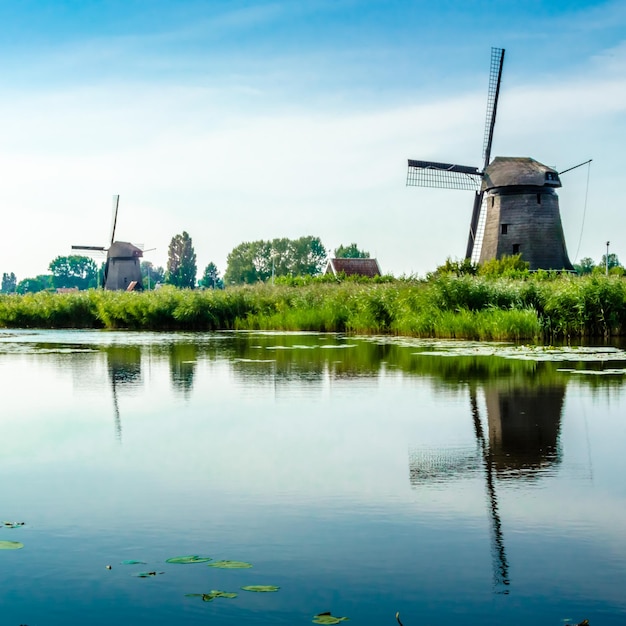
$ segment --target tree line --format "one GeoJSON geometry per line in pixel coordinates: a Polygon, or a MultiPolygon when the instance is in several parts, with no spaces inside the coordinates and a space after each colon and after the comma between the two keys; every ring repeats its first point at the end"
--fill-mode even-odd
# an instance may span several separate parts
{"type": "MultiPolygon", "coordinates": [[[[225,285],[251,284],[285,276],[314,276],[324,272],[328,254],[319,237],[305,236],[297,239],[277,238],[270,241],[261,240],[241,243],[229,253],[223,279],[213,261],[208,263],[199,281],[196,254],[192,239],[188,233],[184,231],[172,237],[168,249],[168,259],[166,269],[144,260],[140,264],[143,288],[149,290],[168,284],[181,288],[221,289],[225,285]]],[[[14,273],[3,273],[0,292],[21,294],[62,289],[88,289],[102,286],[105,262],[99,265],[90,257],[79,255],[57,256],[49,263],[47,274],[42,274],[18,281],[14,273]]],[[[359,249],[355,242],[345,246],[341,245],[333,251],[336,258],[369,258],[369,252],[359,249]]]]}

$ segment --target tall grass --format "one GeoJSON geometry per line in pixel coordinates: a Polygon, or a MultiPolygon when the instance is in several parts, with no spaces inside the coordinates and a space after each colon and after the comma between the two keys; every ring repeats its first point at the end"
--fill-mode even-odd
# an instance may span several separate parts
{"type": "Polygon", "coordinates": [[[168,288],[142,293],[108,292],[98,290],[61,294],[0,295],[0,326],[8,328],[87,328],[153,330],[214,330],[245,329],[322,331],[486,340],[547,340],[592,337],[607,337],[626,334],[626,280],[619,277],[534,276],[524,278],[444,275],[425,280],[353,281],[335,282],[311,280],[300,283],[235,287],[224,290],[191,291],[168,288]]]}

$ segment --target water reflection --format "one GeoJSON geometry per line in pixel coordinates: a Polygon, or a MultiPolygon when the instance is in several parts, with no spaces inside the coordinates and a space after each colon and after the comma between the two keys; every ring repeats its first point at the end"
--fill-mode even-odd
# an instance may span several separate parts
{"type": "Polygon", "coordinates": [[[490,517],[494,589],[496,593],[508,594],[510,582],[509,568],[496,489],[496,480],[534,479],[546,474],[545,470],[559,464],[560,457],[559,435],[566,388],[565,382],[555,383],[550,375],[545,384],[537,377],[519,380],[517,368],[511,363],[510,377],[480,384],[473,377],[468,384],[470,412],[476,441],[476,450],[452,450],[436,451],[416,448],[411,451],[409,462],[410,483],[416,488],[428,482],[442,482],[473,476],[482,468],[490,517]],[[487,436],[477,397],[481,391],[486,409],[487,436]]]}
{"type": "Polygon", "coordinates": [[[3,614],[10,623],[68,624],[77,613],[93,625],[116,619],[104,606],[123,612],[134,623],[168,624],[297,623],[322,610],[336,609],[362,625],[387,623],[399,609],[405,623],[458,624],[459,619],[494,626],[505,623],[554,624],[566,616],[596,618],[602,610],[613,626],[624,616],[623,584],[626,568],[623,530],[613,521],[624,517],[623,379],[562,372],[563,364],[465,354],[451,358],[433,355],[434,348],[416,342],[306,334],[221,333],[211,334],[37,333],[0,344],[0,375],[4,382],[3,433],[8,444],[0,463],[7,519],[28,519],[22,533],[26,549],[13,556],[2,582],[8,599],[3,614]],[[249,597],[230,605],[185,603],[184,595],[222,587],[222,574],[207,568],[171,568],[149,588],[120,565],[123,559],[143,558],[156,568],[172,555],[206,553],[218,558],[245,558],[256,565],[250,574],[285,588],[261,612],[249,597]],[[570,471],[586,452],[582,416],[589,413],[595,475],[593,484],[570,471]],[[11,392],[36,379],[38,394],[11,392]],[[57,618],[47,617],[51,601],[59,606],[57,618]],[[30,590],[36,578],[42,593],[34,599],[30,590]],[[110,427],[113,412],[116,436],[125,446],[117,446],[110,427]],[[62,603],[56,601],[69,589],[78,591],[62,603]],[[612,391],[604,404],[594,392],[612,391]]]}
{"type": "Polygon", "coordinates": [[[141,368],[141,349],[137,346],[125,346],[115,345],[104,348],[107,356],[107,370],[110,383],[113,403],[115,431],[117,440],[121,442],[122,438],[122,423],[120,413],[118,396],[119,388],[139,386],[142,384],[141,368]]]}
{"type": "Polygon", "coordinates": [[[189,398],[192,392],[197,361],[198,355],[198,349],[195,343],[184,342],[186,343],[172,343],[169,347],[169,357],[170,373],[172,388],[177,392],[181,393],[183,397],[189,398]]]}

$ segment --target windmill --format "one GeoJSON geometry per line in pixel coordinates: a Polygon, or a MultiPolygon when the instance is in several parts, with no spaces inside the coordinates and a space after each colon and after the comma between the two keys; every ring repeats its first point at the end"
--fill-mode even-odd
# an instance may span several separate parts
{"type": "Polygon", "coordinates": [[[561,187],[559,172],[529,157],[497,157],[490,161],[505,50],[500,48],[492,48],[483,150],[484,165],[481,171],[478,167],[408,159],[407,186],[421,186],[475,191],[474,202],[465,257],[476,264],[507,255],[520,254],[529,264],[530,269],[560,269],[573,270],[566,249],[556,188],[561,187]]]}
{"type": "Polygon", "coordinates": [[[113,195],[113,210],[112,223],[109,247],[72,245],[72,249],[93,252],[107,252],[107,258],[104,269],[103,288],[107,290],[142,290],[142,279],[139,259],[143,256],[143,250],[128,242],[114,241],[119,205],[119,195],[113,195]]]}

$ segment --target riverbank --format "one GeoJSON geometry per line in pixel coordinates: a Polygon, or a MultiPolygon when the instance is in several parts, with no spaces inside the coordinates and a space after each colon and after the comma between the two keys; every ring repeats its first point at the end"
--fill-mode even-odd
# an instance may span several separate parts
{"type": "Polygon", "coordinates": [[[585,277],[570,276],[515,278],[490,278],[471,276],[443,276],[426,280],[393,280],[386,282],[329,282],[313,280],[301,285],[260,285],[233,287],[223,290],[178,290],[166,287],[156,291],[133,293],[92,290],[62,294],[43,292],[33,294],[0,296],[0,328],[82,328],[148,330],[273,330],[339,332],[485,340],[545,340],[626,335],[626,279],[594,275],[585,277]]]}

